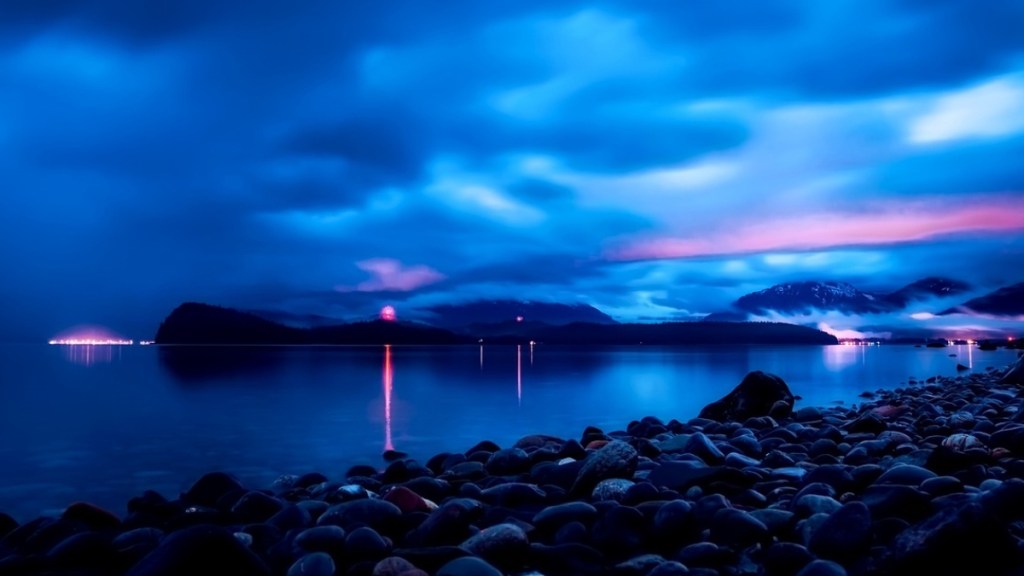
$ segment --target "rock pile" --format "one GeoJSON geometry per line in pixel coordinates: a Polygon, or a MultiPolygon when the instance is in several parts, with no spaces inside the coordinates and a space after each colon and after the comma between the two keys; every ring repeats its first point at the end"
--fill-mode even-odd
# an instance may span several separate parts
{"type": "Polygon", "coordinates": [[[462,453],[442,453],[421,464],[396,452],[383,470],[358,465],[336,480],[318,473],[282,478],[269,489],[253,490],[225,473],[208,473],[174,500],[150,491],[130,500],[123,518],[85,503],[72,504],[59,518],[39,518],[21,525],[0,514],[0,574],[154,575],[193,574],[318,576],[339,575],[390,576],[604,575],[639,576],[711,575],[1024,574],[1024,393],[997,373],[932,379],[918,386],[869,394],[872,400],[860,406],[793,409],[793,396],[780,377],[754,372],[731,393],[686,422],[645,417],[614,433],[588,427],[577,440],[531,435],[504,449],[487,440],[462,453]]]}

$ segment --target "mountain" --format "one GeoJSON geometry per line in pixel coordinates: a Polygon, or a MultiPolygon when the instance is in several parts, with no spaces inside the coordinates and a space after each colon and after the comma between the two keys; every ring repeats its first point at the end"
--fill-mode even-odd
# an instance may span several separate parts
{"type": "Polygon", "coordinates": [[[952,279],[937,277],[928,277],[909,284],[885,296],[885,300],[892,304],[897,309],[903,308],[913,301],[937,297],[947,297],[965,293],[972,288],[967,283],[952,279]]]}
{"type": "Polygon", "coordinates": [[[748,313],[760,314],[771,311],[782,313],[805,313],[814,310],[835,311],[847,314],[869,314],[902,310],[915,301],[949,297],[965,293],[970,290],[970,286],[962,281],[940,277],[928,277],[909,284],[889,293],[875,293],[863,291],[846,282],[824,282],[808,281],[781,284],[740,297],[733,305],[734,311],[723,311],[711,315],[706,320],[732,320],[736,310],[748,313]]]}
{"type": "Polygon", "coordinates": [[[256,315],[227,308],[197,303],[186,303],[178,307],[161,323],[154,340],[159,344],[384,344],[451,344],[469,342],[468,338],[446,330],[416,323],[373,321],[314,328],[293,328],[261,318],[256,315]]]}
{"type": "Polygon", "coordinates": [[[458,304],[442,304],[426,309],[432,324],[451,329],[467,328],[476,325],[491,325],[512,322],[535,322],[553,325],[562,325],[578,322],[598,324],[613,324],[617,321],[591,305],[507,300],[482,300],[458,304]]]}
{"type": "Polygon", "coordinates": [[[849,314],[858,314],[878,312],[888,309],[890,305],[884,297],[860,291],[850,284],[842,282],[815,282],[807,281],[781,284],[740,297],[734,304],[737,309],[752,313],[763,313],[769,311],[788,313],[810,312],[814,310],[833,310],[849,314]]]}
{"type": "Polygon", "coordinates": [[[252,344],[270,342],[285,344],[296,344],[305,342],[303,330],[289,327],[261,318],[253,314],[232,309],[199,303],[189,302],[178,306],[160,325],[154,340],[158,343],[223,344],[252,344]]]}
{"type": "MultiPolygon", "coordinates": [[[[156,336],[157,344],[446,344],[475,343],[483,334],[471,331],[456,332],[422,324],[379,320],[305,329],[288,327],[240,311],[198,303],[186,303],[176,308],[161,324],[156,336]]],[[[557,326],[538,322],[514,321],[490,325],[495,330],[486,337],[487,343],[519,343],[534,341],[552,344],[605,345],[663,344],[836,344],[833,336],[812,328],[780,323],[722,322],[702,322],[647,324],[631,324],[579,322],[557,326]]]]}
{"type": "Polygon", "coordinates": [[[941,314],[966,313],[975,313],[988,314],[996,316],[1024,316],[1024,282],[1001,288],[986,295],[972,299],[959,306],[946,310],[941,314]]]}

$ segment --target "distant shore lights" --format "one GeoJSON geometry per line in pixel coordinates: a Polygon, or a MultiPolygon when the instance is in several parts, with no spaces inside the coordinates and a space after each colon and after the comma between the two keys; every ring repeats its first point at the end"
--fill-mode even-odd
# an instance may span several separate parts
{"type": "Polygon", "coordinates": [[[133,346],[134,340],[126,339],[105,328],[93,326],[78,326],[65,331],[48,340],[48,344],[61,347],[64,358],[75,364],[90,366],[114,361],[115,357],[120,358],[121,348],[125,346],[133,346]]]}
{"type": "Polygon", "coordinates": [[[129,346],[134,344],[133,340],[124,338],[105,328],[93,326],[80,326],[64,331],[48,341],[49,345],[80,346],[129,346]]]}

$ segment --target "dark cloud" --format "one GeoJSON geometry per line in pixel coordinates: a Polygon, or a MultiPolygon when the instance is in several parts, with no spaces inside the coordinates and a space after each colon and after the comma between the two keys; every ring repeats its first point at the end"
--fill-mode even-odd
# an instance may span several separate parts
{"type": "Polygon", "coordinates": [[[683,3],[648,16],[644,22],[665,42],[693,52],[693,74],[680,75],[680,85],[705,93],[730,94],[738,90],[759,92],[789,99],[809,96],[839,98],[881,94],[896,90],[945,87],[975,79],[1010,66],[1024,51],[1024,38],[1018,33],[1024,18],[1024,6],[1012,0],[997,0],[980,10],[970,2],[959,0],[927,2],[917,0],[897,3],[877,1],[807,2],[786,2],[760,7],[730,3],[683,3]],[[726,11],[741,15],[730,23],[725,16],[726,11]]]}

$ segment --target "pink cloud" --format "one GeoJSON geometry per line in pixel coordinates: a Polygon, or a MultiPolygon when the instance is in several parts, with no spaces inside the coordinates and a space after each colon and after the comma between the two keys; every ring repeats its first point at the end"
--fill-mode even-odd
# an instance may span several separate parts
{"type": "Polygon", "coordinates": [[[888,204],[876,212],[852,213],[826,213],[794,217],[738,226],[733,233],[720,232],[697,238],[664,237],[635,240],[613,248],[606,253],[607,259],[621,261],[683,258],[705,256],[792,250],[808,250],[846,246],[892,244],[919,241],[949,234],[975,232],[1000,232],[1024,230],[1024,198],[999,198],[969,205],[915,204],[888,204]]]}
{"type": "Polygon", "coordinates": [[[436,270],[424,265],[405,266],[398,260],[387,258],[375,258],[356,262],[357,267],[371,274],[371,278],[353,287],[347,286],[337,286],[336,290],[342,292],[356,291],[363,292],[392,291],[410,291],[442,280],[446,277],[436,270]]]}

